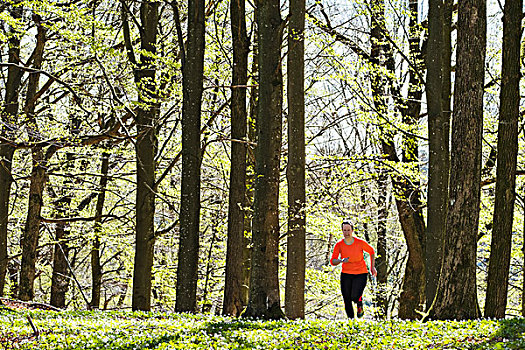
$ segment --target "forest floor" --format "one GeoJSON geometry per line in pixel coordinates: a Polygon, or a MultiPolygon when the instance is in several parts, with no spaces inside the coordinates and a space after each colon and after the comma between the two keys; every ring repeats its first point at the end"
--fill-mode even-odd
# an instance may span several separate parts
{"type": "Polygon", "coordinates": [[[0,307],[0,350],[5,349],[331,349],[335,350],[350,349],[525,349],[525,319],[454,321],[433,321],[427,322],[394,320],[382,321],[369,320],[339,321],[318,320],[292,321],[270,321],[238,319],[213,315],[118,311],[70,311],[34,310],[21,303],[4,301],[4,306],[0,307]]]}

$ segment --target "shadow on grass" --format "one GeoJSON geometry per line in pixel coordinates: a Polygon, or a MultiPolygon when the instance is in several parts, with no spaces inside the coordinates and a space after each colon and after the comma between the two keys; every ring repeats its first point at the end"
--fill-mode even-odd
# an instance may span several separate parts
{"type": "MultiPolygon", "coordinates": [[[[235,332],[241,330],[249,331],[254,330],[266,330],[270,331],[279,328],[283,326],[282,322],[270,322],[260,323],[256,321],[240,321],[235,320],[230,322],[209,322],[205,323],[200,327],[188,331],[184,331],[173,334],[167,334],[147,340],[140,345],[142,349],[153,349],[165,344],[169,350],[169,343],[175,344],[186,343],[195,336],[191,343],[194,347],[203,349],[214,348],[213,343],[222,340],[222,343],[228,344],[228,348],[235,349],[250,349],[260,347],[267,348],[265,341],[252,341],[242,336],[243,332],[235,332]],[[216,335],[221,335],[217,339],[216,335]]],[[[137,345],[124,345],[117,347],[110,347],[113,349],[134,349],[137,345]]],[[[214,344],[218,346],[224,346],[220,344],[214,344]]]]}
{"type": "Polygon", "coordinates": [[[479,343],[473,348],[478,349],[525,349],[525,318],[514,318],[510,319],[505,319],[497,321],[498,329],[485,341],[479,343]]]}

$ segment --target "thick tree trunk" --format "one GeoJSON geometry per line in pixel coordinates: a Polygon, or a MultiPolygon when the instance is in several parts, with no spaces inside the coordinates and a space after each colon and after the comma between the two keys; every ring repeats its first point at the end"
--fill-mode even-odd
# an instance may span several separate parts
{"type": "Polygon", "coordinates": [[[268,0],[259,2],[258,10],[259,92],[257,127],[258,135],[256,154],[256,179],[254,205],[253,230],[253,249],[249,300],[248,305],[243,315],[247,317],[279,318],[284,316],[280,306],[278,275],[278,249],[279,229],[278,204],[281,144],[282,136],[282,75],[280,50],[282,38],[282,20],[280,16],[280,0],[268,0]]]}
{"type": "MultiPolygon", "coordinates": [[[[11,191],[11,185],[13,180],[11,175],[12,161],[15,149],[10,145],[6,143],[0,144],[0,296],[3,296],[8,264],[8,251],[7,247],[8,239],[8,229],[9,203],[11,191]]],[[[0,116],[1,120],[0,132],[3,138],[8,139],[13,139],[13,131],[16,130],[16,125],[19,106],[19,92],[23,71],[13,66],[8,68],[5,92],[4,105],[0,116]]],[[[8,56],[8,63],[17,63],[20,56],[20,39],[10,27],[9,49],[8,56]]],[[[18,6],[10,8],[10,13],[13,18],[20,18],[22,15],[22,7],[18,6]]]]}
{"type": "Polygon", "coordinates": [[[305,210],[306,202],[305,163],[305,131],[304,76],[304,38],[305,16],[305,0],[290,0],[290,14],[288,36],[288,87],[287,91],[288,109],[288,160],[287,171],[288,193],[288,217],[285,307],[286,316],[290,319],[305,318],[305,275],[306,253],[306,214],[305,210]]]}
{"type": "Polygon", "coordinates": [[[242,300],[243,270],[245,239],[244,227],[245,213],[246,182],[247,128],[246,88],[239,87],[247,84],[248,59],[249,43],[246,31],[245,8],[245,0],[232,0],[230,4],[233,47],[232,107],[231,126],[231,158],[228,221],[228,233],[225,282],[223,309],[223,314],[237,316],[242,312],[244,306],[242,300]]]}
{"type": "Polygon", "coordinates": [[[506,308],[511,250],[512,232],[514,213],[518,143],[518,124],[520,101],[519,83],[520,79],[520,52],[522,28],[521,28],[523,0],[505,1],[503,21],[503,49],[501,83],[500,108],[497,149],[497,165],[495,203],[493,219],[493,226],[487,285],[487,292],[485,304],[485,317],[504,318],[506,308]]]}
{"type": "Polygon", "coordinates": [[[427,215],[426,250],[425,254],[426,266],[426,309],[430,307],[434,298],[441,267],[443,241],[446,222],[448,199],[449,162],[449,114],[443,112],[445,104],[442,95],[444,90],[442,74],[444,66],[443,62],[443,43],[444,39],[443,26],[443,0],[429,0],[429,35],[426,62],[427,69],[426,90],[428,117],[429,155],[427,215]]]}
{"type": "Polygon", "coordinates": [[[477,296],[476,279],[476,254],[479,217],[483,113],[483,92],[486,39],[486,0],[460,0],[458,4],[457,55],[456,74],[454,97],[454,113],[452,130],[450,192],[442,270],[438,284],[436,298],[428,316],[433,319],[474,319],[480,316],[477,296]]]}
{"type": "Polygon", "coordinates": [[[155,238],[154,231],[155,197],[154,189],[156,164],[155,160],[158,146],[157,135],[157,119],[160,107],[155,97],[156,83],[155,75],[156,71],[154,59],[151,55],[155,54],[156,50],[157,29],[159,20],[158,9],[159,3],[143,1],[140,8],[140,15],[142,27],[141,44],[142,52],[139,65],[135,72],[137,84],[139,91],[139,105],[136,122],[138,135],[135,147],[136,147],[137,186],[136,197],[136,242],[134,264],[132,306],[132,310],[151,310],[151,285],[155,238]]]}
{"type": "MultiPolygon", "coordinates": [[[[39,147],[32,148],[32,171],[31,175],[27,218],[21,241],[22,254],[20,275],[19,282],[19,299],[25,301],[32,300],[34,296],[33,285],[35,277],[35,269],[40,226],[43,192],[46,180],[46,176],[47,162],[54,152],[50,152],[53,146],[52,145],[46,153],[39,147]]],[[[35,114],[35,103],[34,98],[36,94],[38,87],[40,73],[32,73],[29,77],[24,110],[29,121],[29,126],[32,130],[30,137],[31,141],[36,141],[39,133],[35,114]]],[[[46,38],[45,35],[45,30],[37,16],[34,16],[37,26],[36,44],[34,52],[33,68],[39,70],[41,69],[46,38]]]]}
{"type": "Polygon", "coordinates": [[[105,200],[106,190],[108,180],[109,164],[109,152],[104,151],[102,155],[101,168],[101,176],[99,184],[99,192],[97,198],[95,214],[96,219],[94,223],[95,239],[94,237],[91,253],[92,287],[92,295],[90,305],[91,309],[98,309],[100,306],[101,295],[102,277],[103,275],[101,262],[100,249],[101,245],[99,236],[102,229],[102,218],[105,200]]]}
{"type": "Polygon", "coordinates": [[[188,34],[186,56],[182,66],[183,74],[183,100],[182,123],[182,169],[180,223],[180,241],[178,253],[178,260],[176,294],[176,312],[196,312],[198,269],[199,241],[200,203],[200,176],[201,158],[200,135],[201,107],[203,84],[204,51],[205,39],[205,0],[188,0],[188,34]]]}

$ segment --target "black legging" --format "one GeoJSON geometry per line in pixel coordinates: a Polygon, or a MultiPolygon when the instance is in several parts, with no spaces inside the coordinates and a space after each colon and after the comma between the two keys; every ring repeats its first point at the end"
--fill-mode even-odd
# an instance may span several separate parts
{"type": "Polygon", "coordinates": [[[345,309],[346,313],[349,318],[354,318],[354,312],[352,304],[352,301],[358,304],[358,306],[362,306],[362,295],[367,282],[367,273],[359,274],[349,274],[341,273],[341,290],[345,305],[345,309]]]}

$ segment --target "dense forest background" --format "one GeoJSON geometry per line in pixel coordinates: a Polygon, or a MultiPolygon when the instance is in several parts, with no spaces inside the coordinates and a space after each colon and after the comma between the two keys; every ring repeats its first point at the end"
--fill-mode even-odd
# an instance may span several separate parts
{"type": "Polygon", "coordinates": [[[296,317],[338,318],[343,316],[338,270],[328,265],[333,246],[341,236],[341,220],[353,220],[356,234],[376,247],[378,279],[370,282],[365,295],[372,316],[419,319],[435,300],[434,318],[514,317],[525,313],[525,243],[524,122],[519,80],[522,65],[522,1],[470,0],[421,1],[415,0],[312,1],[238,0],[141,1],[135,0],[4,0],[0,5],[0,155],[0,296],[46,303],[62,308],[126,308],[238,314],[248,305],[248,315],[268,317],[296,317]],[[515,136],[504,138],[502,124],[515,136]]]}

